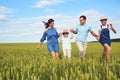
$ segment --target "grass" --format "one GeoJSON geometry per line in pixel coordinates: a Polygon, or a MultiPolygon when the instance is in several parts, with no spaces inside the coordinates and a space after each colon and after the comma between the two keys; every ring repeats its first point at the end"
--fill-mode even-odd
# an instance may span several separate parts
{"type": "Polygon", "coordinates": [[[105,61],[106,60],[102,58],[102,53],[103,47],[97,42],[91,42],[93,43],[88,43],[88,49],[87,47],[86,57],[83,59],[79,59],[78,55],[78,51],[77,47],[75,43],[72,43],[72,57],[69,59],[64,59],[62,56],[61,43],[60,46],[60,58],[56,60],[52,60],[50,55],[48,52],[45,44],[44,43],[38,51],[36,48],[37,44],[35,43],[30,43],[12,44],[0,44],[0,80],[120,80],[120,42],[113,42],[111,47],[112,47],[110,62],[107,66],[105,61]]]}

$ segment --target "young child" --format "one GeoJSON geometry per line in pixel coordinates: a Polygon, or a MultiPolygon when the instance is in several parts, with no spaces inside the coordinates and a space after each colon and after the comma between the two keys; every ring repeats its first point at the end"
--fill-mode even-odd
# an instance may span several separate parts
{"type": "Polygon", "coordinates": [[[106,59],[107,64],[110,57],[110,53],[111,49],[110,45],[111,46],[110,34],[110,30],[112,30],[115,34],[116,32],[117,31],[113,28],[112,24],[107,24],[107,18],[106,17],[102,17],[101,20],[100,20],[102,25],[99,27],[102,28],[98,31],[99,39],[98,37],[99,42],[103,45],[104,48],[103,53],[103,57],[107,58],[106,59]]]}
{"type": "Polygon", "coordinates": [[[62,33],[63,36],[60,37],[60,40],[62,43],[63,56],[66,57],[70,58],[71,56],[71,39],[73,39],[73,33],[70,38],[69,36],[69,32],[66,30],[65,29],[62,33]]]}

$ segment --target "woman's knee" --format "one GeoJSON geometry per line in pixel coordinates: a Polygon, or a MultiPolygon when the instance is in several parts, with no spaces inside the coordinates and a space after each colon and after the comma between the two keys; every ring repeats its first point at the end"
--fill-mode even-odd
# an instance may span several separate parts
{"type": "Polygon", "coordinates": [[[107,50],[110,51],[111,51],[111,47],[108,47],[107,50]]]}

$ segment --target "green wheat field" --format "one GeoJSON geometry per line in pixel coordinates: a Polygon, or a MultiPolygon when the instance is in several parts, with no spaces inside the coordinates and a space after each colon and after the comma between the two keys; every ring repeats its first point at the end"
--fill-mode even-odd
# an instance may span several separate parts
{"type": "Polygon", "coordinates": [[[90,42],[92,43],[88,43],[88,46],[86,56],[85,58],[81,59],[78,56],[78,51],[77,47],[75,43],[72,43],[72,56],[70,59],[64,58],[63,59],[62,54],[61,43],[60,46],[60,55],[59,59],[53,60],[48,52],[45,44],[42,45],[38,51],[36,48],[37,44],[35,43],[22,43],[0,44],[0,80],[120,80],[120,42],[113,42],[111,48],[112,46],[111,57],[109,63],[110,64],[106,64],[105,59],[102,58],[102,53],[103,47],[97,42],[90,42]]]}

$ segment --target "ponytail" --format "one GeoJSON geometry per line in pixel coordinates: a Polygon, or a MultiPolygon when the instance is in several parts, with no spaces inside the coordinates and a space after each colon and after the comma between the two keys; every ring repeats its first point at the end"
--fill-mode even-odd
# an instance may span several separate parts
{"type": "Polygon", "coordinates": [[[53,19],[49,19],[48,22],[42,21],[44,23],[45,27],[45,29],[48,28],[51,23],[55,21],[53,19]]]}
{"type": "Polygon", "coordinates": [[[45,25],[45,29],[49,27],[48,23],[44,21],[42,21],[44,24],[45,25]]]}

